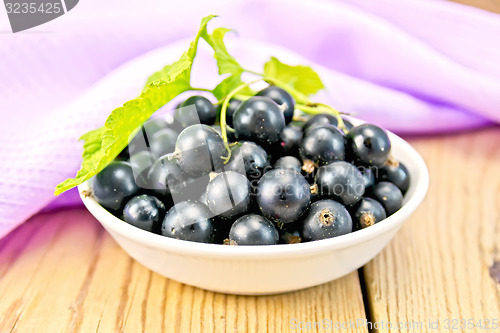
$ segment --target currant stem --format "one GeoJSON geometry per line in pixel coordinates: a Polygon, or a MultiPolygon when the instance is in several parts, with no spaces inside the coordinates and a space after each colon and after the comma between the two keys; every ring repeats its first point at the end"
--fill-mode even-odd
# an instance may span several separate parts
{"type": "Polygon", "coordinates": [[[224,143],[226,149],[228,153],[228,156],[222,158],[225,164],[228,162],[231,156],[231,149],[230,149],[227,137],[228,126],[226,120],[227,108],[229,104],[230,99],[243,89],[255,83],[263,80],[264,79],[259,79],[247,83],[243,83],[229,93],[225,98],[221,108],[220,119],[220,124],[222,136],[224,143]]]}
{"type": "Polygon", "coordinates": [[[348,131],[341,117],[341,112],[328,105],[321,103],[314,103],[304,94],[295,89],[288,84],[278,79],[265,76],[266,75],[250,70],[244,69],[244,71],[261,77],[265,81],[281,87],[288,91],[293,95],[297,102],[296,107],[307,113],[312,114],[318,114],[327,112],[333,115],[337,118],[338,128],[345,133],[349,132],[348,131]],[[321,111],[318,110],[318,107],[325,108],[321,111]]]}
{"type": "Polygon", "coordinates": [[[204,88],[194,87],[190,87],[189,90],[198,91],[212,92],[212,90],[210,89],[204,88]]]}
{"type": "Polygon", "coordinates": [[[316,103],[311,105],[314,105],[312,106],[300,104],[296,104],[295,107],[296,108],[308,114],[319,114],[328,113],[333,115],[336,117],[338,124],[338,128],[344,132],[345,133],[349,132],[345,126],[345,125],[341,116],[341,112],[328,105],[321,103],[316,103]]]}
{"type": "Polygon", "coordinates": [[[297,102],[303,102],[308,104],[313,102],[307,97],[307,96],[294,88],[288,84],[278,79],[271,77],[269,77],[264,74],[253,71],[252,70],[244,69],[245,72],[261,77],[263,80],[274,85],[280,86],[282,87],[290,93],[291,93],[294,98],[295,98],[297,102]]]}

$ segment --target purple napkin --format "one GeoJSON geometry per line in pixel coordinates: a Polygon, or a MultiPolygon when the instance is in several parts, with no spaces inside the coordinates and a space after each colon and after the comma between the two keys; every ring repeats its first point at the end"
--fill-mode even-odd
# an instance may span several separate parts
{"type": "MultiPolygon", "coordinates": [[[[173,6],[171,2],[147,0],[124,6],[122,1],[112,0],[105,1],[87,0],[81,2],[69,13],[40,27],[17,34],[2,33],[0,48],[0,107],[2,118],[0,125],[0,238],[53,200],[53,190],[56,184],[75,173],[80,164],[81,144],[76,141],[81,134],[101,125],[111,110],[139,93],[145,76],[175,58],[142,61],[140,76],[137,65],[133,75],[122,75],[122,83],[111,87],[124,70],[119,66],[151,50],[193,36],[202,16],[213,13],[222,15],[212,25],[232,27],[238,31],[238,37],[231,37],[229,45],[234,54],[250,67],[262,63],[256,41],[269,43],[267,51],[275,51],[285,58],[310,64],[321,74],[327,88],[318,98],[356,116],[379,124],[399,133],[435,133],[468,129],[500,122],[500,38],[500,16],[476,9],[443,1],[407,0],[403,2],[395,0],[306,1],[184,1],[173,6]],[[102,95],[103,89],[108,89],[108,95],[102,95]]],[[[52,203],[51,208],[78,203],[76,191],[71,191],[52,203]]],[[[168,56],[179,56],[180,46],[177,42],[168,56]]],[[[6,19],[0,22],[0,31],[9,31],[6,19]]]]}

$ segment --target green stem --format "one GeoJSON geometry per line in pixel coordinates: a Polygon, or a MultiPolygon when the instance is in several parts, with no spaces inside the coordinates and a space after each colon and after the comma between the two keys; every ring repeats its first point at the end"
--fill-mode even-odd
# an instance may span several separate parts
{"type": "Polygon", "coordinates": [[[288,84],[278,79],[266,76],[264,74],[253,71],[252,70],[244,69],[245,72],[258,76],[262,77],[263,80],[274,85],[280,86],[281,87],[288,91],[294,97],[297,102],[303,102],[307,104],[312,103],[310,99],[304,94],[294,88],[288,84]]]}
{"type": "Polygon", "coordinates": [[[222,136],[226,149],[228,152],[228,157],[221,157],[224,159],[224,163],[228,162],[231,156],[231,151],[228,143],[227,134],[227,128],[228,126],[226,120],[227,107],[228,107],[230,99],[238,93],[238,92],[252,84],[263,80],[264,79],[260,79],[245,83],[240,85],[229,93],[225,98],[221,108],[220,119],[220,124],[222,136]]]}
{"type": "Polygon", "coordinates": [[[253,71],[254,70],[243,69],[245,72],[256,75],[256,76],[260,76],[260,77],[264,76],[263,74],[253,71]]]}
{"type": "Polygon", "coordinates": [[[210,89],[204,88],[194,87],[190,87],[189,90],[198,91],[212,92],[212,90],[210,89]]]}
{"type": "Polygon", "coordinates": [[[337,127],[345,133],[349,132],[348,131],[344,124],[343,120],[339,111],[328,105],[321,103],[313,103],[312,106],[300,104],[296,104],[295,107],[296,108],[308,114],[319,114],[328,113],[334,115],[336,118],[338,123],[337,127]]]}
{"type": "Polygon", "coordinates": [[[280,87],[284,89],[290,93],[298,103],[309,104],[313,103],[307,96],[294,88],[288,84],[278,79],[269,77],[263,76],[263,80],[272,84],[280,87]]]}
{"type": "Polygon", "coordinates": [[[261,77],[265,81],[281,87],[290,92],[295,99],[297,103],[296,107],[307,113],[312,114],[329,113],[334,115],[337,119],[338,123],[338,127],[345,133],[347,133],[347,129],[344,124],[343,120],[339,111],[328,105],[321,103],[314,103],[304,94],[292,87],[288,84],[278,79],[265,76],[265,75],[248,69],[244,69],[244,71],[261,77]]]}

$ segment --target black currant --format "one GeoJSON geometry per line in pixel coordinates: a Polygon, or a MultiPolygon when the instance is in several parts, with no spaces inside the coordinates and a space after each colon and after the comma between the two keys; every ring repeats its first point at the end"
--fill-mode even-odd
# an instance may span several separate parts
{"type": "Polygon", "coordinates": [[[375,185],[369,194],[373,198],[380,202],[384,208],[388,217],[401,208],[403,204],[403,195],[397,186],[389,182],[384,181],[375,185]]]}
{"type": "MultiPolygon", "coordinates": [[[[361,172],[363,176],[365,186],[365,190],[369,189],[370,188],[375,185],[375,183],[376,179],[375,174],[371,167],[366,167],[360,166],[359,169],[361,172]]],[[[379,172],[380,171],[376,169],[375,172],[379,172]]]]}
{"type": "Polygon", "coordinates": [[[149,170],[147,177],[147,188],[152,189],[163,197],[170,199],[172,195],[178,195],[183,192],[186,186],[184,173],[175,160],[170,159],[170,156],[166,155],[157,160],[149,170]]]}
{"type": "Polygon", "coordinates": [[[183,130],[179,135],[176,142],[176,149],[174,155],[177,159],[180,167],[186,172],[195,176],[200,176],[219,169],[223,166],[223,161],[222,157],[228,155],[222,139],[214,129],[206,125],[192,125],[183,130]]]}
{"type": "Polygon", "coordinates": [[[162,222],[167,210],[162,202],[153,196],[143,194],[143,195],[136,196],[128,201],[124,208],[123,217],[126,222],[135,226],[141,229],[154,232],[159,233],[162,222]]]}
{"type": "Polygon", "coordinates": [[[293,170],[300,173],[302,168],[302,164],[300,160],[293,156],[285,156],[280,158],[275,162],[274,167],[276,169],[280,168],[289,169],[293,170]]]}
{"type": "Polygon", "coordinates": [[[129,162],[132,168],[135,180],[137,185],[142,188],[148,188],[146,184],[147,184],[147,175],[151,167],[155,163],[155,158],[150,151],[140,151],[130,156],[129,162]]]}
{"type": "Polygon", "coordinates": [[[154,118],[145,122],[135,136],[130,140],[127,148],[129,157],[130,156],[140,151],[151,149],[150,148],[150,142],[156,133],[165,129],[169,126],[165,120],[161,118],[154,118]]]}
{"type": "Polygon", "coordinates": [[[178,134],[177,132],[169,128],[165,128],[157,132],[150,138],[149,145],[150,150],[155,158],[158,158],[166,154],[173,153],[175,149],[175,145],[178,134]]]}
{"type": "Polygon", "coordinates": [[[207,197],[207,193],[205,190],[201,195],[198,200],[198,202],[202,203],[208,206],[207,197]]]}
{"type": "Polygon", "coordinates": [[[215,236],[214,243],[221,244],[222,244],[229,239],[229,235],[230,229],[232,225],[234,221],[235,220],[222,218],[218,216],[214,216],[216,217],[212,217],[214,228],[214,232],[215,236]]]}
{"type": "Polygon", "coordinates": [[[299,156],[299,146],[303,138],[303,134],[300,128],[298,127],[288,125],[284,128],[280,134],[280,140],[279,144],[283,155],[290,155],[299,156]]]}
{"type": "Polygon", "coordinates": [[[136,184],[133,171],[131,166],[129,163],[121,161],[112,162],[92,179],[92,188],[94,196],[97,202],[106,208],[115,211],[121,211],[127,200],[136,194],[139,190],[139,188],[136,184]]]}
{"type": "MultiPolygon", "coordinates": [[[[234,113],[239,106],[241,105],[242,101],[234,98],[231,98],[228,104],[226,111],[226,124],[230,126],[231,127],[233,127],[233,117],[234,113]]],[[[220,113],[222,108],[222,104],[223,103],[219,104],[218,111],[220,115],[220,113]]]]}
{"type": "Polygon", "coordinates": [[[212,214],[206,205],[203,204],[196,201],[182,201],[173,206],[166,214],[162,224],[161,231],[162,235],[173,238],[190,241],[206,243],[213,243],[215,238],[213,221],[211,218],[212,214]]]}
{"type": "Polygon", "coordinates": [[[344,137],[338,128],[330,125],[322,125],[313,128],[307,132],[299,147],[300,155],[304,162],[303,170],[308,173],[312,173],[316,166],[321,166],[336,161],[344,160],[345,152],[344,137]]]}
{"type": "Polygon", "coordinates": [[[180,187],[180,192],[175,192],[171,194],[172,199],[174,202],[178,202],[182,201],[191,200],[198,198],[206,191],[208,184],[210,180],[210,175],[196,176],[192,176],[186,173],[185,172],[183,176],[184,182],[182,187],[180,187]]]}
{"type": "Polygon", "coordinates": [[[391,144],[387,133],[379,127],[371,124],[362,124],[351,129],[346,135],[346,145],[347,157],[357,165],[372,166],[380,167],[386,162],[389,156],[391,148],[391,144]]]}
{"type": "Polygon", "coordinates": [[[335,237],[352,232],[353,228],[352,219],[346,208],[341,204],[333,200],[321,200],[311,204],[311,206],[308,212],[303,219],[303,228],[302,235],[306,241],[312,241],[335,237]]]}
{"type": "Polygon", "coordinates": [[[284,169],[281,168],[272,170],[264,174],[258,183],[257,196],[257,203],[263,215],[274,222],[283,223],[290,223],[297,220],[307,209],[310,203],[310,185],[302,175],[294,170],[284,169]]]}
{"type": "Polygon", "coordinates": [[[303,242],[302,231],[302,221],[298,220],[298,221],[291,223],[284,224],[277,228],[279,235],[280,240],[280,244],[294,244],[303,242]]]}
{"type": "Polygon", "coordinates": [[[235,171],[246,175],[250,181],[260,179],[263,174],[270,168],[270,164],[268,160],[268,156],[265,150],[254,142],[244,141],[238,143],[238,146],[232,151],[231,158],[227,165],[226,164],[225,169],[235,171]]]}
{"type": "Polygon", "coordinates": [[[358,204],[353,214],[353,217],[356,228],[359,229],[365,228],[377,223],[386,218],[386,213],[384,207],[377,201],[371,198],[363,198],[358,204]]]}
{"type": "Polygon", "coordinates": [[[303,130],[307,135],[307,131],[318,126],[324,125],[328,125],[337,126],[338,122],[336,117],[334,115],[328,114],[316,114],[307,120],[307,121],[304,125],[303,130]]]}
{"type": "Polygon", "coordinates": [[[321,198],[334,199],[345,205],[352,205],[359,201],[362,197],[365,191],[364,179],[361,173],[353,164],[343,161],[339,161],[320,167],[318,170],[315,180],[317,187],[317,192],[321,198]]]}
{"type": "Polygon", "coordinates": [[[234,222],[230,229],[229,236],[230,244],[239,245],[271,245],[278,244],[279,240],[279,234],[274,225],[268,220],[262,216],[254,214],[250,214],[241,217],[234,222]]]}
{"type": "Polygon", "coordinates": [[[270,145],[279,141],[280,139],[279,135],[285,126],[285,120],[282,112],[276,103],[266,97],[254,96],[243,102],[233,115],[233,125],[237,140],[246,140],[255,142],[262,145],[270,145]]]}
{"type": "Polygon", "coordinates": [[[212,103],[206,98],[202,96],[192,96],[182,103],[181,103],[180,107],[176,109],[174,117],[175,121],[181,124],[183,128],[193,125],[198,124],[203,124],[210,125],[214,124],[216,117],[216,110],[212,103]]]}
{"type": "Polygon", "coordinates": [[[167,121],[161,118],[153,118],[148,120],[142,125],[149,138],[150,137],[152,137],[155,133],[169,127],[167,121]]]}
{"type": "Polygon", "coordinates": [[[245,176],[235,171],[228,171],[217,174],[213,179],[211,179],[206,190],[206,201],[209,208],[214,214],[225,218],[232,219],[248,211],[251,191],[249,182],[245,176]]]}
{"type": "Polygon", "coordinates": [[[269,98],[279,105],[285,104],[286,108],[283,112],[286,124],[290,123],[293,120],[295,102],[292,96],[285,90],[279,87],[275,86],[270,86],[258,92],[256,96],[261,96],[269,98]]]}
{"type": "MultiPolygon", "coordinates": [[[[236,141],[234,134],[235,133],[228,130],[227,132],[226,130],[226,134],[227,136],[228,142],[232,142],[236,141]]],[[[214,125],[210,126],[221,136],[222,139],[222,133],[220,125],[214,125]]]]}
{"type": "Polygon", "coordinates": [[[400,162],[388,162],[378,169],[377,181],[388,181],[396,185],[401,191],[404,195],[406,193],[409,187],[410,183],[410,175],[405,165],[400,162]]]}
{"type": "Polygon", "coordinates": [[[350,121],[344,118],[342,118],[344,125],[348,131],[352,129],[354,126],[350,121]]]}

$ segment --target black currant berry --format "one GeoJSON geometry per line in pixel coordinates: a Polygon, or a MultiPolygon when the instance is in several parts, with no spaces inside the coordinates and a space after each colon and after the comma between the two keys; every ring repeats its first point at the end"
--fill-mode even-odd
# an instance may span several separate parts
{"type": "Polygon", "coordinates": [[[197,201],[208,206],[207,198],[207,194],[205,190],[201,195],[197,201]]]}
{"type": "Polygon", "coordinates": [[[142,127],[144,128],[146,133],[147,133],[148,137],[151,137],[156,133],[166,128],[168,128],[168,124],[167,121],[161,118],[153,118],[148,120],[144,123],[142,127]]]}
{"type": "Polygon", "coordinates": [[[279,87],[275,86],[270,86],[258,92],[256,96],[261,96],[269,98],[279,105],[285,104],[286,108],[283,112],[286,124],[290,123],[293,120],[295,102],[292,96],[285,90],[279,87]]]}
{"type": "MultiPolygon", "coordinates": [[[[230,126],[231,127],[233,127],[233,117],[234,113],[240,105],[241,105],[242,101],[234,98],[231,98],[228,104],[226,111],[226,124],[230,126]]],[[[222,107],[222,103],[220,103],[218,109],[218,113],[220,114],[222,107]]]]}
{"type": "Polygon", "coordinates": [[[276,169],[282,168],[287,169],[293,170],[299,173],[300,173],[302,168],[302,164],[300,160],[293,156],[285,156],[280,158],[275,162],[274,167],[276,169]]]}
{"type": "Polygon", "coordinates": [[[254,96],[243,102],[233,115],[233,125],[237,140],[246,140],[255,142],[262,145],[270,145],[279,141],[280,139],[279,135],[285,126],[285,120],[282,112],[276,103],[266,97],[254,96]]]}
{"type": "Polygon", "coordinates": [[[178,134],[177,132],[169,128],[165,128],[157,132],[150,138],[149,145],[150,150],[155,158],[158,158],[166,154],[173,153],[175,149],[175,145],[178,134]]]}
{"type": "Polygon", "coordinates": [[[195,176],[200,176],[219,169],[223,166],[223,161],[222,157],[228,155],[222,139],[214,129],[206,125],[192,125],[183,130],[179,135],[176,142],[176,148],[174,156],[178,161],[180,167],[186,172],[195,176]]]}
{"type": "Polygon", "coordinates": [[[175,121],[181,124],[183,128],[193,125],[198,124],[203,124],[210,125],[214,124],[216,117],[216,110],[212,103],[206,98],[202,96],[192,96],[182,103],[181,103],[180,107],[176,109],[174,117],[175,121]]]}
{"type": "Polygon", "coordinates": [[[155,158],[150,151],[141,151],[136,153],[131,156],[129,162],[132,168],[135,180],[137,185],[142,188],[148,188],[147,183],[147,175],[150,169],[155,162],[155,158]]]}
{"type": "Polygon", "coordinates": [[[388,161],[388,162],[378,169],[378,174],[377,181],[388,181],[396,185],[401,191],[404,195],[406,193],[409,187],[410,183],[410,175],[405,165],[400,162],[392,162],[388,161]]]}
{"type": "Polygon", "coordinates": [[[137,133],[129,142],[128,147],[123,150],[128,150],[128,155],[130,156],[140,151],[150,150],[150,143],[153,137],[156,133],[168,128],[168,123],[164,119],[160,118],[154,118],[145,122],[141,127],[137,133]]]}
{"type": "MultiPolygon", "coordinates": [[[[376,178],[372,168],[368,167],[362,167],[363,166],[359,167],[359,169],[361,172],[363,176],[365,186],[365,190],[369,189],[370,188],[375,185],[376,178]]],[[[379,170],[374,171],[377,172],[379,172],[379,170]]]]}
{"type": "MultiPolygon", "coordinates": [[[[228,130],[227,132],[226,130],[226,134],[227,136],[228,142],[232,142],[236,141],[234,134],[235,133],[228,130]]],[[[211,127],[218,133],[221,138],[222,138],[222,133],[220,125],[212,125],[211,127]]]]}
{"type": "Polygon", "coordinates": [[[131,165],[129,163],[120,161],[114,161],[99,173],[92,179],[92,188],[94,196],[97,202],[106,208],[115,211],[121,211],[127,200],[136,194],[140,190],[136,183],[131,165]]]}
{"type": "Polygon", "coordinates": [[[227,165],[225,167],[226,170],[230,170],[245,174],[250,181],[257,180],[270,168],[270,164],[268,160],[268,155],[264,149],[253,142],[244,141],[238,143],[238,146],[232,151],[231,158],[227,165]]]}
{"type": "Polygon", "coordinates": [[[229,239],[229,235],[230,229],[232,225],[234,221],[235,220],[222,218],[218,216],[214,216],[216,217],[212,217],[214,228],[214,232],[215,236],[214,243],[218,244],[222,244],[229,239]]]}
{"type": "Polygon", "coordinates": [[[321,125],[328,125],[337,126],[338,122],[336,117],[334,115],[328,114],[317,114],[308,119],[306,123],[304,125],[303,130],[307,135],[307,131],[321,125]]]}
{"type": "Polygon", "coordinates": [[[290,223],[297,220],[307,209],[310,203],[310,185],[300,173],[292,170],[281,168],[272,170],[263,175],[258,184],[257,195],[257,203],[263,215],[274,222],[283,223],[290,223]]]}
{"type": "Polygon", "coordinates": [[[162,221],[167,211],[164,204],[159,200],[155,196],[145,195],[136,196],[129,200],[125,206],[123,213],[124,221],[141,229],[154,232],[159,233],[162,221]]]}
{"type": "Polygon", "coordinates": [[[172,195],[178,195],[183,192],[186,186],[184,173],[175,160],[173,160],[167,155],[157,160],[149,170],[147,177],[147,188],[152,189],[163,197],[170,199],[172,195]]]}
{"type": "Polygon", "coordinates": [[[389,182],[384,181],[375,185],[370,192],[370,197],[375,199],[382,204],[386,212],[387,216],[391,215],[401,208],[403,204],[403,196],[401,192],[397,186],[389,182]]]}
{"type": "Polygon", "coordinates": [[[386,213],[384,207],[377,201],[373,199],[369,198],[363,198],[358,204],[356,209],[353,214],[353,218],[356,229],[360,229],[368,227],[373,225],[377,223],[386,218],[386,213]]]}
{"type": "Polygon", "coordinates": [[[162,224],[161,231],[162,235],[172,238],[196,242],[209,243],[214,243],[214,226],[211,218],[212,214],[206,205],[195,201],[184,201],[178,203],[169,210],[165,216],[162,224]]]}
{"type": "Polygon", "coordinates": [[[271,245],[278,244],[279,240],[279,234],[274,225],[268,220],[262,216],[254,214],[250,214],[241,217],[234,222],[229,233],[229,238],[230,244],[239,245],[271,245]]]}
{"type": "Polygon", "coordinates": [[[280,244],[294,244],[303,242],[302,231],[302,221],[298,220],[298,221],[291,223],[284,224],[277,228],[279,235],[280,240],[280,244]]]}
{"type": "Polygon", "coordinates": [[[361,199],[365,191],[364,179],[361,173],[353,164],[343,161],[339,161],[320,167],[318,170],[315,180],[317,187],[317,192],[321,198],[330,199],[334,199],[345,205],[353,205],[361,199]]]}
{"type": "Polygon", "coordinates": [[[321,200],[312,204],[308,212],[303,220],[303,229],[302,233],[305,240],[310,241],[325,239],[343,235],[352,232],[353,226],[351,217],[345,207],[341,204],[333,200],[321,200]]]}
{"type": "Polygon", "coordinates": [[[214,214],[225,218],[232,219],[248,211],[250,200],[251,191],[249,182],[245,176],[235,171],[227,171],[218,174],[210,181],[206,190],[206,201],[209,208],[214,214]]]}
{"type": "Polygon", "coordinates": [[[348,131],[352,129],[354,126],[350,121],[344,118],[342,118],[344,125],[348,131]]]}
{"type": "Polygon", "coordinates": [[[371,124],[362,124],[351,129],[346,135],[346,150],[348,159],[352,161],[357,165],[372,166],[380,167],[386,162],[389,156],[391,148],[391,144],[387,133],[379,127],[371,124]]]}
{"type": "Polygon", "coordinates": [[[284,128],[280,135],[280,140],[279,144],[281,149],[282,155],[290,155],[299,156],[299,146],[303,138],[303,133],[299,127],[291,126],[289,125],[284,128]]]}
{"type": "Polygon", "coordinates": [[[336,127],[329,125],[321,125],[309,130],[302,141],[299,148],[300,155],[304,162],[303,170],[308,173],[312,173],[317,165],[319,166],[331,163],[331,162],[343,160],[345,156],[344,136],[342,134],[336,127]]]}
{"type": "Polygon", "coordinates": [[[184,182],[179,192],[175,192],[171,194],[172,199],[175,203],[188,200],[193,200],[200,197],[206,190],[210,179],[209,175],[198,176],[194,176],[184,173],[183,176],[184,182]]]}

